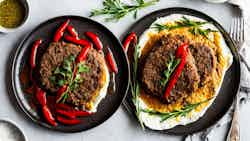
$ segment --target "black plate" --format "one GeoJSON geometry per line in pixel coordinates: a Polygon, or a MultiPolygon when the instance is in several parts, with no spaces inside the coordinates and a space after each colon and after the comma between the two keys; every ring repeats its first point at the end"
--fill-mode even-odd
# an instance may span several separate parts
{"type": "MultiPolygon", "coordinates": [[[[215,100],[211,106],[204,115],[204,116],[195,122],[184,126],[177,126],[171,129],[160,131],[161,132],[170,134],[181,135],[185,135],[200,131],[209,127],[214,124],[220,119],[222,118],[224,114],[228,111],[239,89],[240,77],[240,69],[239,56],[236,50],[235,45],[231,38],[230,38],[228,34],[222,26],[212,18],[205,14],[195,10],[185,8],[181,8],[177,7],[178,8],[169,8],[157,11],[145,16],[133,25],[127,32],[128,33],[132,32],[132,31],[137,33],[138,37],[154,22],[157,18],[166,16],[172,14],[184,14],[198,17],[208,21],[215,25],[220,31],[223,35],[233,55],[233,63],[226,73],[223,82],[222,86],[218,95],[215,100]]],[[[134,107],[131,100],[131,92],[129,92],[127,96],[125,101],[123,102],[125,106],[128,110],[130,112],[135,116],[134,111],[134,107]]]]}
{"type": "Polygon", "coordinates": [[[53,18],[41,24],[32,31],[23,41],[18,48],[15,54],[13,62],[12,71],[12,85],[14,93],[19,105],[29,118],[40,125],[56,130],[66,132],[76,132],[86,130],[94,127],[102,123],[110,117],[117,110],[125,96],[128,88],[129,76],[129,68],[126,56],[123,51],[122,47],[119,41],[113,34],[113,33],[106,28],[102,25],[96,22],[86,18],[77,16],[63,16],[61,17],[53,18]],[[82,124],[77,125],[73,126],[66,126],[60,125],[56,127],[53,127],[49,125],[42,119],[40,114],[33,110],[31,106],[28,101],[28,96],[24,91],[22,87],[20,82],[19,75],[24,66],[28,61],[31,48],[33,42],[39,38],[43,38],[44,42],[41,46],[38,51],[38,58],[43,52],[46,48],[53,37],[55,31],[61,23],[67,19],[71,19],[70,23],[74,26],[80,35],[81,37],[85,31],[92,31],[98,34],[104,46],[104,52],[106,52],[108,47],[110,48],[115,58],[117,65],[119,69],[119,73],[115,75],[116,83],[116,89],[115,93],[110,94],[108,93],[105,98],[101,102],[98,107],[98,112],[92,115],[82,119],[82,124]]]}

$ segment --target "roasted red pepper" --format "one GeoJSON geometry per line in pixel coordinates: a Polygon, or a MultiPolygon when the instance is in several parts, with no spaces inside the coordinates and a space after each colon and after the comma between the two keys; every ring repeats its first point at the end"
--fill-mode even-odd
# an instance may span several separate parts
{"type": "Polygon", "coordinates": [[[81,123],[81,121],[77,119],[67,119],[61,116],[57,116],[57,118],[58,122],[59,122],[66,125],[75,125],[81,123]]]}
{"type": "Polygon", "coordinates": [[[82,47],[87,46],[90,44],[91,44],[88,40],[82,39],[78,39],[78,37],[68,36],[70,35],[65,35],[64,38],[66,41],[79,45],[84,46],[82,47]]]}
{"type": "Polygon", "coordinates": [[[131,44],[132,41],[136,43],[137,43],[137,36],[135,32],[131,32],[124,41],[123,44],[123,48],[126,53],[128,49],[130,44],[131,44]]]}
{"type": "Polygon", "coordinates": [[[53,126],[57,126],[57,123],[55,121],[54,117],[53,117],[51,112],[47,106],[46,105],[42,107],[42,111],[45,119],[47,122],[48,123],[53,126]]]}
{"type": "Polygon", "coordinates": [[[40,39],[36,40],[32,47],[30,58],[30,63],[31,69],[34,69],[36,65],[36,56],[37,50],[40,45],[42,42],[42,41],[43,40],[40,39]]]}
{"type": "Polygon", "coordinates": [[[56,109],[56,113],[60,115],[64,116],[70,119],[75,119],[76,117],[76,116],[73,112],[61,110],[60,109],[56,109]]]}
{"type": "Polygon", "coordinates": [[[59,103],[61,104],[58,104],[56,105],[56,109],[62,110],[67,112],[68,113],[72,115],[81,117],[82,116],[87,116],[93,114],[91,112],[85,111],[80,111],[76,110],[69,106],[65,104],[59,103]]]}
{"type": "Polygon", "coordinates": [[[92,114],[91,112],[85,111],[75,111],[77,110],[73,111],[74,115],[80,117],[84,116],[88,116],[92,114]]]}
{"type": "Polygon", "coordinates": [[[175,54],[175,58],[177,59],[180,58],[181,60],[179,64],[175,70],[174,71],[170,78],[170,79],[165,90],[164,97],[167,98],[170,94],[170,93],[177,81],[182,72],[183,69],[186,63],[186,59],[188,52],[188,47],[189,45],[185,43],[183,44],[179,47],[178,48],[175,54]]]}
{"type": "Polygon", "coordinates": [[[70,25],[67,26],[67,31],[69,32],[71,36],[76,37],[78,38],[78,34],[74,27],[70,25]]]}
{"type": "Polygon", "coordinates": [[[57,92],[56,101],[57,103],[61,100],[64,93],[67,89],[68,88],[67,85],[63,85],[65,86],[60,87],[58,91],[57,92]]]}
{"type": "Polygon", "coordinates": [[[87,55],[91,47],[91,44],[88,44],[88,45],[82,48],[80,53],[79,54],[76,59],[76,63],[78,63],[86,59],[87,57],[87,55]]]}
{"type": "Polygon", "coordinates": [[[99,37],[94,33],[89,31],[90,32],[85,32],[85,35],[92,40],[97,49],[97,50],[101,50],[103,47],[103,45],[99,37]]]}
{"type": "Polygon", "coordinates": [[[110,49],[108,47],[108,52],[106,56],[106,59],[110,67],[110,68],[114,73],[118,73],[118,69],[115,61],[112,53],[110,49]]]}
{"type": "Polygon", "coordinates": [[[44,105],[45,107],[47,103],[46,96],[46,92],[44,91],[40,88],[36,86],[36,98],[38,102],[43,108],[44,105]]]}
{"type": "Polygon", "coordinates": [[[60,40],[64,33],[67,27],[70,22],[70,21],[68,18],[57,30],[55,33],[54,38],[54,42],[58,42],[60,40]]]}
{"type": "Polygon", "coordinates": [[[56,103],[56,109],[60,109],[68,111],[70,111],[74,109],[72,107],[62,103],[58,103],[57,105],[56,103]]]}

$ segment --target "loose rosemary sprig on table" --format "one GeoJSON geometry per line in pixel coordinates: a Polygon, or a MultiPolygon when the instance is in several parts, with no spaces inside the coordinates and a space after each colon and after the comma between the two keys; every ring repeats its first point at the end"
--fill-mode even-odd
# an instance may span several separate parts
{"type": "Polygon", "coordinates": [[[136,44],[133,56],[132,71],[132,79],[130,80],[130,84],[132,92],[132,100],[136,108],[136,115],[141,126],[144,131],[144,126],[143,122],[140,118],[140,115],[141,109],[139,105],[139,100],[140,90],[140,86],[138,81],[137,78],[138,61],[139,57],[139,48],[141,48],[137,45],[136,44]]]}
{"type": "Polygon", "coordinates": [[[147,113],[151,115],[159,116],[161,118],[160,122],[162,122],[169,119],[181,116],[182,117],[184,117],[189,113],[195,109],[200,105],[207,102],[213,98],[209,98],[209,99],[193,104],[188,104],[179,110],[175,110],[171,112],[160,112],[153,110],[145,109],[141,109],[142,112],[147,113]]]}
{"type": "Polygon", "coordinates": [[[120,0],[104,0],[103,3],[103,9],[95,9],[91,11],[90,17],[94,16],[103,15],[108,15],[110,16],[104,19],[107,21],[117,21],[125,16],[129,13],[134,12],[134,16],[136,19],[138,10],[143,9],[141,8],[147,7],[153,5],[160,0],[151,0],[146,2],[143,0],[135,0],[136,4],[134,5],[129,5],[124,3],[120,0]]]}
{"type": "Polygon", "coordinates": [[[189,27],[190,27],[189,32],[193,34],[194,35],[200,35],[208,39],[208,34],[211,32],[217,32],[216,30],[208,29],[210,28],[206,29],[202,29],[201,27],[206,24],[209,22],[207,22],[195,21],[191,20],[184,16],[180,20],[175,22],[175,23],[171,25],[163,24],[158,24],[158,23],[152,26],[154,27],[151,28],[154,28],[158,30],[158,31],[167,30],[171,30],[180,28],[189,27]]]}

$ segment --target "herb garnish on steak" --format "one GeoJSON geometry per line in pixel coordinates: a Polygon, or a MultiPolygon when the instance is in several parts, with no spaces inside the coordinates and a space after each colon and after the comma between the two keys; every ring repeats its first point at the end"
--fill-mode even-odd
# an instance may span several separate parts
{"type": "Polygon", "coordinates": [[[40,62],[40,68],[39,72],[41,77],[40,78],[41,84],[48,90],[52,92],[57,92],[62,85],[67,84],[69,88],[69,90],[65,96],[61,99],[62,101],[73,105],[79,109],[86,110],[91,109],[92,105],[99,93],[104,84],[103,78],[105,75],[105,61],[103,53],[98,51],[91,47],[88,53],[86,60],[78,64],[78,72],[75,78],[71,80],[74,66],[73,66],[72,62],[74,62],[75,58],[81,51],[81,47],[73,44],[62,42],[55,42],[50,44],[46,51],[43,55],[40,62]]]}

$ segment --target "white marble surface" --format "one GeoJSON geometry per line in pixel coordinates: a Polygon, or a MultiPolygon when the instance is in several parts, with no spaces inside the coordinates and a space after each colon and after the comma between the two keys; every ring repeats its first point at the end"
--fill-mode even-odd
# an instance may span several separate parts
{"type": "MultiPolygon", "coordinates": [[[[150,140],[164,141],[162,140],[180,141],[184,137],[178,136],[170,136],[168,135],[141,131],[134,119],[130,118],[122,106],[111,118],[101,125],[85,132],[70,134],[55,132],[39,126],[28,120],[17,106],[12,96],[11,98],[12,93],[8,93],[7,82],[10,76],[10,71],[6,69],[10,64],[9,58],[11,53],[18,45],[21,39],[38,24],[50,18],[58,16],[71,14],[72,15],[89,16],[89,11],[93,8],[100,7],[102,0],[29,0],[30,7],[30,16],[27,23],[21,29],[16,32],[5,35],[0,34],[0,85],[1,83],[0,92],[0,119],[8,119],[15,122],[24,132],[27,137],[28,141],[66,141],[70,140],[75,141],[115,140],[124,141],[143,141],[150,140]]],[[[162,0],[157,5],[144,9],[139,12],[138,18],[158,9],[177,6],[180,7],[187,7],[199,10],[217,19],[227,30],[230,24],[232,13],[233,12],[231,6],[224,4],[211,4],[198,0],[162,0]]],[[[118,37],[125,32],[128,27],[136,21],[131,16],[128,16],[117,23],[107,23],[103,22],[102,18],[92,18],[104,24],[106,26],[118,37]]],[[[250,137],[248,129],[250,128],[249,116],[250,108],[250,102],[247,107],[245,105],[241,111],[241,137],[242,141],[248,141],[250,137]]],[[[220,129],[216,135],[215,141],[220,141],[224,138],[226,130],[220,129]]]]}

